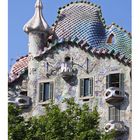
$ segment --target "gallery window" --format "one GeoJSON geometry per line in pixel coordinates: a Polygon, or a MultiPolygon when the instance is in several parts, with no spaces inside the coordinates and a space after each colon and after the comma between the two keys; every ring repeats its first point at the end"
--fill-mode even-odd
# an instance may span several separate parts
{"type": "Polygon", "coordinates": [[[52,99],[53,99],[53,82],[48,82],[44,83],[40,83],[39,86],[39,101],[42,102],[52,99]]]}
{"type": "Polygon", "coordinates": [[[120,121],[120,108],[119,107],[111,106],[109,108],[109,121],[112,120],[116,121],[120,121]]]}
{"type": "Polygon", "coordinates": [[[84,97],[93,96],[93,78],[84,78],[80,79],[80,97],[84,97]]]}
{"type": "Polygon", "coordinates": [[[124,74],[122,73],[116,73],[114,74],[110,74],[106,76],[106,89],[108,89],[110,87],[116,87],[121,89],[122,90],[123,90],[124,84],[124,74]]]}

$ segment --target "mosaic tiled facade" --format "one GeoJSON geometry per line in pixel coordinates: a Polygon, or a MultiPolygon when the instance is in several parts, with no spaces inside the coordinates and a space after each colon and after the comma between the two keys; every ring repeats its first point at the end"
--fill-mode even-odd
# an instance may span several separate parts
{"type": "Polygon", "coordinates": [[[106,25],[104,19],[102,18],[101,7],[86,1],[73,2],[59,9],[56,22],[50,28],[43,17],[41,9],[43,8],[41,1],[37,0],[35,7],[35,14],[31,20],[24,26],[24,31],[29,35],[29,51],[28,55],[20,58],[13,66],[9,75],[9,103],[15,103],[15,104],[23,107],[25,117],[29,117],[37,115],[42,115],[44,112],[44,104],[47,104],[51,99],[63,109],[65,109],[66,105],[62,103],[63,99],[74,97],[75,101],[81,105],[85,103],[89,105],[91,110],[96,104],[101,117],[101,127],[108,131],[115,128],[120,134],[117,139],[126,140],[131,140],[131,110],[132,112],[131,100],[131,34],[126,31],[114,23],[109,26],[106,25]],[[24,92],[25,102],[20,103],[20,99],[24,99],[19,95],[24,92]],[[115,113],[110,111],[114,109],[115,113]],[[28,104],[24,105],[27,100],[28,104]],[[17,94],[16,97],[12,94],[17,94]],[[113,76],[115,76],[115,82],[113,76]]]}

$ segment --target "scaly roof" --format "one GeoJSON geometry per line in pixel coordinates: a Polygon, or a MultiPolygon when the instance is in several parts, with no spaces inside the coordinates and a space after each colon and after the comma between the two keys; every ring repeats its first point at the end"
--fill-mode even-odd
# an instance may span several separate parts
{"type": "Polygon", "coordinates": [[[16,63],[13,65],[9,74],[9,82],[13,82],[15,79],[19,78],[21,74],[25,72],[25,71],[28,67],[28,55],[20,57],[17,61],[16,59],[16,63]]]}
{"type": "Polygon", "coordinates": [[[105,27],[104,20],[102,17],[100,6],[96,5],[86,1],[81,1],[77,2],[68,4],[62,8],[59,9],[58,13],[58,17],[56,22],[55,23],[56,28],[55,31],[59,39],[63,38],[67,38],[66,39],[70,37],[74,38],[76,37],[80,39],[81,40],[85,40],[90,46],[95,47],[100,44],[104,42],[105,42],[105,27]]]}
{"type": "MultiPolygon", "coordinates": [[[[56,36],[57,34],[57,39],[53,40],[52,41],[49,45],[49,48],[44,48],[44,51],[37,57],[40,57],[51,50],[51,49],[57,45],[65,43],[73,43],[89,52],[90,53],[101,56],[109,55],[114,57],[119,61],[123,62],[126,65],[131,65],[131,35],[125,30],[114,23],[110,26],[106,27],[104,19],[103,20],[100,6],[98,6],[89,2],[85,1],[79,1],[77,2],[72,2],[68,4],[62,8],[59,9],[58,13],[58,17],[54,25],[51,27],[55,29],[56,36]],[[115,42],[111,43],[107,43],[108,38],[112,33],[114,36],[115,42]]],[[[13,66],[9,75],[9,82],[11,82],[20,77],[20,76],[28,67],[28,56],[24,56],[26,57],[21,57],[13,66]]],[[[46,28],[48,25],[47,26],[43,24],[42,20],[44,20],[43,17],[39,17],[35,14],[33,18],[26,24],[24,28],[27,33],[33,30],[38,30],[45,31],[49,28],[46,28]],[[35,16],[38,20],[37,21],[38,25],[34,23],[35,19],[34,21],[35,16]]],[[[37,0],[36,6],[37,10],[42,9],[42,5],[39,0],[37,0]]],[[[36,11],[39,13],[43,14],[40,11],[36,11]]]]}

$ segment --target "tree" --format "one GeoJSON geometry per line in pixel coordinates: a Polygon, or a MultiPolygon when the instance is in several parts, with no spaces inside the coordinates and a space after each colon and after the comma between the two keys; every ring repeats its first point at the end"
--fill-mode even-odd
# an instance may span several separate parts
{"type": "Polygon", "coordinates": [[[99,122],[100,118],[98,113],[97,111],[97,107],[94,108],[93,111],[89,112],[89,108],[87,105],[83,105],[81,108],[78,103],[77,105],[74,101],[74,98],[69,99],[65,99],[64,103],[68,104],[66,110],[62,111],[59,107],[59,106],[52,103],[46,105],[46,114],[37,118],[38,117],[33,117],[26,121],[20,115],[19,111],[14,111],[17,109],[12,109],[10,108],[9,114],[11,111],[15,112],[10,114],[9,117],[9,128],[9,140],[112,140],[114,136],[114,133],[110,134],[102,132],[99,127],[99,122]],[[16,117],[17,121],[15,122],[14,120],[16,117]],[[15,125],[19,125],[16,128],[15,125]],[[18,139],[19,137],[20,135],[20,139],[18,139]]]}
{"type": "Polygon", "coordinates": [[[17,108],[17,107],[13,105],[9,105],[8,108],[8,139],[11,140],[21,140],[22,137],[24,137],[25,132],[24,125],[25,127],[24,119],[21,115],[20,117],[21,111],[21,110],[17,108]]]}

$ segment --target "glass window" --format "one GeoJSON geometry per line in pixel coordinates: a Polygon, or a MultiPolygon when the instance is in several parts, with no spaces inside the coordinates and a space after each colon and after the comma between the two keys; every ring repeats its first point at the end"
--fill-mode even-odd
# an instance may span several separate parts
{"type": "Polygon", "coordinates": [[[93,94],[93,78],[82,78],[84,79],[80,79],[80,97],[92,96],[93,94]]]}
{"type": "Polygon", "coordinates": [[[50,89],[50,83],[44,83],[44,100],[48,100],[49,99],[50,89]]]}
{"type": "Polygon", "coordinates": [[[51,82],[48,82],[44,83],[40,83],[40,88],[39,86],[40,90],[39,94],[40,96],[39,97],[39,101],[45,101],[51,99],[53,99],[53,83],[51,82]]]}
{"type": "Polygon", "coordinates": [[[123,88],[123,83],[124,85],[123,81],[124,83],[124,74],[120,73],[114,73],[116,74],[111,74],[106,76],[106,88],[113,87],[123,88]]]}

